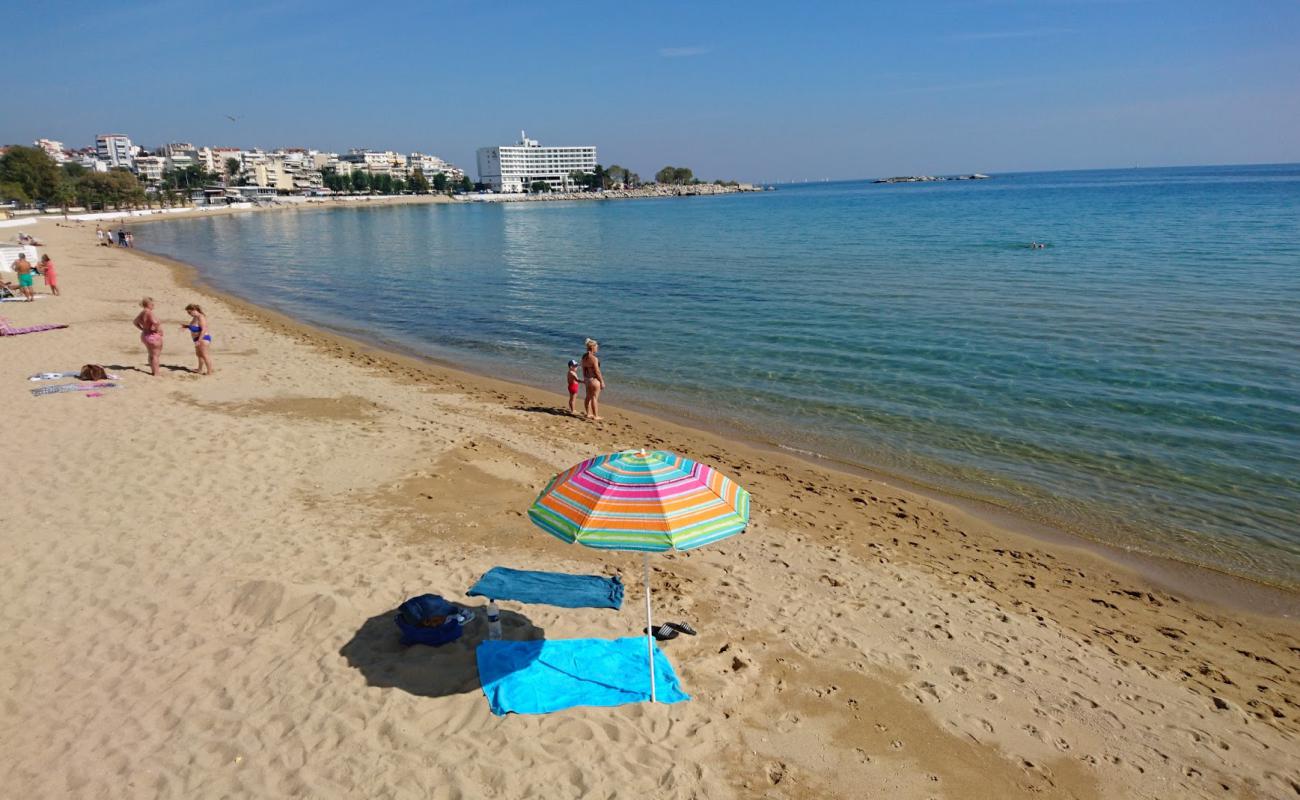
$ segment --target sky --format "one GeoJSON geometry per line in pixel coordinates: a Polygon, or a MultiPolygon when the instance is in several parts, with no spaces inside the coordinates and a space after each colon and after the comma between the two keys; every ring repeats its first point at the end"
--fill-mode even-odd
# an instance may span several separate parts
{"type": "Polygon", "coordinates": [[[1300,161],[1300,3],[1295,0],[977,0],[860,2],[569,2],[486,0],[357,3],[328,0],[111,0],[5,0],[3,15],[11,44],[0,84],[0,143],[30,144],[39,136],[87,147],[98,133],[124,133],[149,148],[171,141],[242,147],[302,146],[339,152],[354,147],[436,154],[474,173],[477,147],[515,142],[521,129],[544,144],[597,145],[601,163],[627,166],[647,178],[664,165],[690,166],[699,177],[773,182],[920,174],[1300,161]]]}

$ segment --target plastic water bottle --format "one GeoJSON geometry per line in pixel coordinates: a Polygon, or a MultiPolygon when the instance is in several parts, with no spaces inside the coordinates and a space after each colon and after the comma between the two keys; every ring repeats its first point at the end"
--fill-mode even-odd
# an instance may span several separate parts
{"type": "Polygon", "coordinates": [[[488,635],[488,639],[493,640],[500,640],[502,631],[500,620],[500,612],[494,600],[489,600],[486,612],[487,617],[488,635]]]}

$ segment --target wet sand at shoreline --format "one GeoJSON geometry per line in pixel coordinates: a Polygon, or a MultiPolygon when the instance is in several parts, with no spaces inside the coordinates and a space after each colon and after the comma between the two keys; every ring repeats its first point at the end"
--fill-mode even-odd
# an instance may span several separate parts
{"type": "Polygon", "coordinates": [[[600,426],[560,414],[564,397],[397,357],[184,283],[184,272],[128,251],[94,247],[94,222],[71,227],[31,226],[57,261],[65,297],[0,307],[16,325],[66,321],[70,329],[0,340],[0,390],[12,425],[10,454],[22,477],[0,512],[5,541],[3,768],[15,796],[492,796],[849,797],[1295,797],[1300,645],[1295,620],[1254,616],[1187,599],[1079,549],[1022,537],[934,499],[619,409],[613,393],[600,426]],[[701,633],[663,644],[693,700],[676,706],[575,709],[542,717],[493,718],[477,685],[471,649],[481,630],[444,649],[398,648],[390,613],[405,597],[431,590],[455,600],[490,565],[623,574],[630,596],[619,613],[505,604],[507,636],[618,636],[638,631],[639,558],[564,546],[532,527],[522,513],[551,474],[589,454],[642,446],[664,447],[718,466],[753,492],[755,513],[747,534],[697,551],[654,559],[657,618],[690,620],[701,633]],[[26,376],[93,362],[117,365],[125,386],[96,399],[74,394],[32,398],[26,376]],[[142,375],[143,349],[129,322],[145,293],[167,323],[163,378],[142,375]],[[216,376],[192,376],[193,350],[179,325],[186,302],[201,302],[213,327],[216,376]]]}

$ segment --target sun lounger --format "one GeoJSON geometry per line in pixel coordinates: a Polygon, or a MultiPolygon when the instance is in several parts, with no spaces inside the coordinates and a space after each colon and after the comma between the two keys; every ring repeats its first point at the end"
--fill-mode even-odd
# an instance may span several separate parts
{"type": "Polygon", "coordinates": [[[603,608],[620,609],[625,588],[618,577],[607,578],[602,576],[519,570],[493,566],[467,591],[467,595],[532,604],[545,604],[568,608],[603,608]]]}
{"type": "MultiPolygon", "coordinates": [[[[650,700],[650,679],[647,668],[646,640],[643,636],[612,639],[566,639],[519,641],[489,640],[481,643],[476,652],[479,676],[493,714],[520,713],[540,714],[577,706],[612,706],[650,700]]],[[[691,699],[683,690],[670,662],[656,646],[654,653],[655,678],[658,703],[674,703],[691,699]]]]}
{"type": "Polygon", "coordinates": [[[22,327],[14,327],[8,319],[0,317],[0,336],[12,336],[45,331],[66,328],[69,326],[65,324],[44,324],[22,327]]]}

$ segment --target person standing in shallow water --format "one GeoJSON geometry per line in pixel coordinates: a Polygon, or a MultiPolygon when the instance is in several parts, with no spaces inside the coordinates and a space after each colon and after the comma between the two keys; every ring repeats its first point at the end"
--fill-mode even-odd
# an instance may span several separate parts
{"type": "Polygon", "coordinates": [[[568,410],[571,415],[576,415],[575,403],[579,389],[579,381],[577,373],[578,367],[578,362],[574,360],[569,360],[566,376],[566,380],[568,391],[568,410]]]}
{"type": "Polygon", "coordinates": [[[607,385],[602,373],[598,356],[599,343],[589,337],[586,341],[586,352],[582,358],[582,368],[587,391],[584,403],[584,414],[587,419],[598,421],[602,419],[599,415],[598,400],[600,393],[607,385]]]}
{"type": "Polygon", "coordinates": [[[142,310],[133,321],[134,326],[141,331],[141,340],[147,349],[151,375],[158,376],[160,367],[159,362],[163,344],[162,328],[153,314],[154,301],[151,297],[144,297],[140,303],[142,310]]]}

